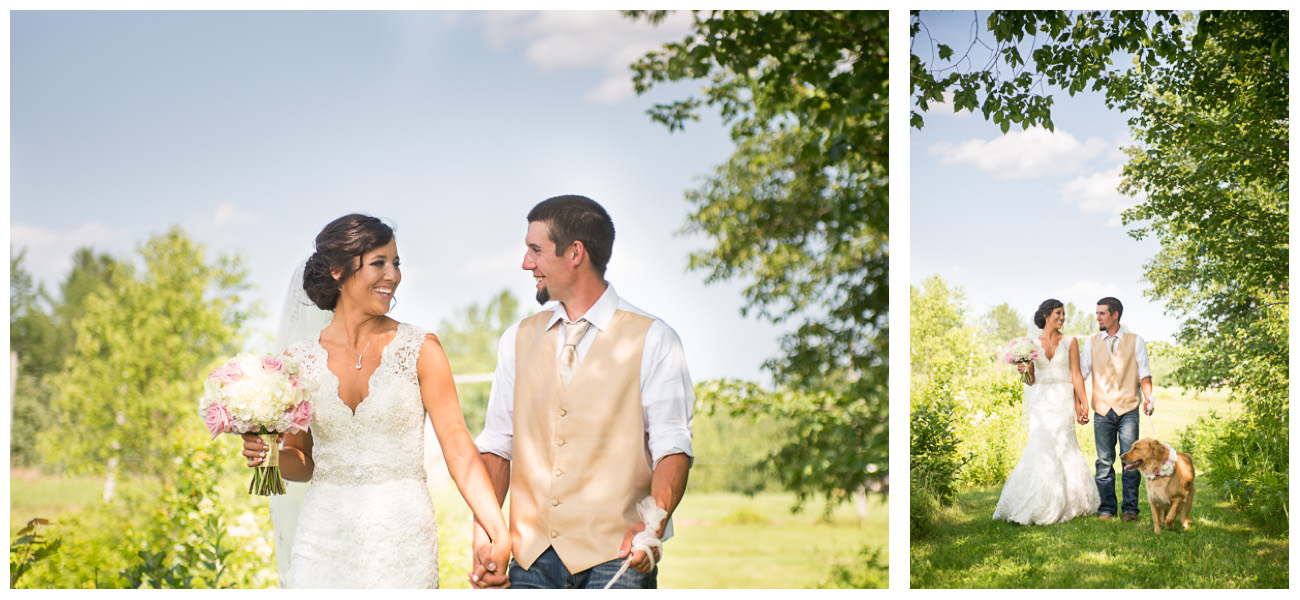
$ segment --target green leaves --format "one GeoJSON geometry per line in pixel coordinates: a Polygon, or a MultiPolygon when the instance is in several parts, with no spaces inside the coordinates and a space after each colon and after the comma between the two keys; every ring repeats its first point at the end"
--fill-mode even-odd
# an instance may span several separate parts
{"type": "Polygon", "coordinates": [[[18,537],[11,545],[11,589],[15,589],[20,578],[32,568],[35,564],[44,560],[57,553],[61,545],[61,539],[49,540],[39,534],[40,527],[50,525],[49,520],[41,518],[33,518],[18,533],[18,537]]]}
{"type": "Polygon", "coordinates": [[[143,267],[138,271],[123,262],[108,282],[86,296],[83,315],[75,321],[76,342],[51,401],[56,423],[38,439],[52,467],[61,462],[74,471],[104,473],[109,460],[116,457],[126,472],[157,474],[167,478],[175,471],[165,450],[173,437],[204,429],[195,412],[204,376],[219,360],[234,354],[241,345],[241,328],[252,310],[244,306],[239,293],[246,289],[245,272],[237,258],[219,257],[209,263],[203,246],[192,242],[183,231],[176,227],[143,243],[137,250],[143,267]]]}
{"type": "MultiPolygon", "coordinates": [[[[696,11],[694,31],[680,44],[668,44],[633,63],[634,84],[640,94],[660,81],[705,80],[700,95],[653,108],[651,118],[675,131],[706,106],[718,109],[736,145],[735,154],[685,195],[693,211],[683,232],[705,234],[713,245],[690,256],[689,269],[706,271],[708,282],[738,278],[748,282],[742,313],[796,326],[782,341],[782,354],[764,364],[780,388],[763,396],[765,402],[779,403],[796,428],[798,440],[781,448],[770,457],[773,472],[803,500],[815,493],[835,503],[887,472],[888,158],[888,60],[886,11],[696,11]]],[[[757,404],[745,403],[745,410],[757,410],[757,404]]]]}
{"type": "MultiPolygon", "coordinates": [[[[1013,124],[1026,129],[1037,125],[1052,130],[1050,95],[1043,82],[1072,95],[1086,90],[1105,91],[1109,105],[1128,105],[1133,95],[1112,84],[1123,73],[1108,69],[1117,53],[1135,53],[1155,42],[1160,56],[1168,60],[1181,50],[1180,17],[1172,11],[991,11],[985,23],[993,38],[991,62],[977,66],[967,58],[972,50],[985,42],[977,37],[966,50],[956,50],[928,36],[923,11],[913,11],[912,43],[911,96],[922,113],[929,109],[928,99],[940,98],[945,91],[965,95],[960,103],[954,102],[955,109],[981,107],[984,116],[1006,133],[1013,124]],[[937,50],[941,62],[961,54],[963,58],[950,65],[926,65],[920,58],[937,50]],[[982,87],[971,86],[970,81],[981,81],[982,87]],[[1026,50],[1033,63],[1025,60],[1026,50]]],[[[922,128],[925,120],[919,113],[914,113],[911,127],[922,128]]]]}

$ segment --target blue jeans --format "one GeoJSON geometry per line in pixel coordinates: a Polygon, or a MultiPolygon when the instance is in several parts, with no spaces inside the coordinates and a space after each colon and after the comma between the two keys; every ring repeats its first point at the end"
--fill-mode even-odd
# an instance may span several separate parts
{"type": "MultiPolygon", "coordinates": [[[[1129,411],[1122,415],[1116,415],[1112,408],[1105,416],[1094,413],[1094,432],[1097,455],[1095,478],[1100,495],[1099,514],[1116,515],[1116,499],[1114,465],[1117,457],[1115,445],[1118,437],[1120,455],[1129,451],[1133,443],[1137,441],[1139,433],[1139,408],[1129,411]]],[[[1138,514],[1138,490],[1141,477],[1137,469],[1122,473],[1123,513],[1138,514]]]]}
{"type": "MultiPolygon", "coordinates": [[[[617,559],[602,563],[583,571],[573,574],[567,569],[552,546],[550,547],[534,561],[529,569],[524,569],[512,558],[508,570],[508,577],[512,588],[531,589],[603,589],[613,577],[621,566],[622,560],[617,559]]],[[[630,567],[624,572],[612,589],[657,589],[657,576],[658,566],[649,573],[643,574],[630,567]]]]}

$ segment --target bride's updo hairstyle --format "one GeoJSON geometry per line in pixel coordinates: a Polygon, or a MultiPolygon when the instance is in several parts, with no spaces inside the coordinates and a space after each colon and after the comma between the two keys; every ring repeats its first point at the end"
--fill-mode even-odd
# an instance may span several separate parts
{"type": "Polygon", "coordinates": [[[1041,303],[1034,315],[1033,320],[1038,329],[1045,329],[1046,319],[1056,308],[1063,308],[1063,303],[1055,299],[1047,299],[1041,303]]]}
{"type": "Polygon", "coordinates": [[[320,309],[330,311],[335,309],[340,293],[341,286],[356,270],[356,262],[365,253],[389,243],[393,237],[393,229],[376,217],[359,214],[351,214],[339,218],[325,226],[315,239],[315,252],[306,262],[303,279],[303,288],[309,299],[320,309]],[[330,272],[335,269],[342,270],[342,276],[336,281],[330,272]]]}

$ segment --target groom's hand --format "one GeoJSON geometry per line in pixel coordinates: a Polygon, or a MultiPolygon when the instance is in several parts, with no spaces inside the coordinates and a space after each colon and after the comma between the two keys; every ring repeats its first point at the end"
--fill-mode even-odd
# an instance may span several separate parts
{"type": "Polygon", "coordinates": [[[1146,415],[1150,416],[1154,413],[1153,403],[1151,399],[1147,398],[1144,404],[1144,411],[1146,415]]]}
{"type": "MultiPolygon", "coordinates": [[[[646,554],[643,550],[637,550],[631,553],[630,567],[641,573],[648,573],[654,568],[646,554]]],[[[618,558],[623,559],[627,557],[631,548],[632,541],[636,534],[645,529],[644,523],[639,523],[627,529],[619,551],[618,558]]],[[[654,561],[657,563],[660,557],[658,551],[655,551],[654,561]]]]}
{"type": "Polygon", "coordinates": [[[472,587],[476,589],[505,589],[510,587],[507,571],[509,559],[509,546],[501,543],[495,544],[489,541],[488,537],[482,526],[475,521],[474,528],[473,551],[473,562],[469,578],[472,587]],[[505,548],[504,557],[495,556],[493,550],[499,550],[505,548]]]}

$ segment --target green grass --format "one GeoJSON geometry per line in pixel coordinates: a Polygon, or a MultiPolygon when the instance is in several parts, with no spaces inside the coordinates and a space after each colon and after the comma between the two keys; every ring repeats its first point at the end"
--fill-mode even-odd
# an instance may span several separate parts
{"type": "MultiPolygon", "coordinates": [[[[783,493],[763,493],[751,498],[739,493],[691,493],[689,489],[674,515],[675,536],[665,544],[665,558],[660,564],[659,587],[667,589],[774,588],[812,588],[828,578],[832,565],[847,560],[866,544],[882,549],[882,558],[887,560],[888,540],[888,505],[883,501],[869,500],[867,519],[859,520],[852,506],[845,504],[833,511],[829,522],[821,519],[821,504],[813,504],[797,515],[790,512],[795,496],[783,493]]],[[[467,588],[471,531],[469,510],[453,487],[434,491],[440,538],[440,583],[443,588],[467,588]]]]}
{"type": "MultiPolygon", "coordinates": [[[[1275,588],[1288,586],[1288,540],[1282,535],[1266,532],[1231,507],[1222,491],[1207,486],[1198,462],[1198,488],[1191,514],[1191,530],[1154,533],[1143,485],[1140,489],[1140,520],[1126,523],[1117,518],[1103,523],[1094,517],[1077,518],[1067,523],[1047,526],[1020,526],[992,519],[1001,487],[963,489],[953,506],[941,510],[934,530],[911,544],[911,588],[1275,588]]],[[[1179,432],[1209,410],[1228,417],[1239,414],[1241,405],[1230,402],[1229,392],[1194,393],[1177,388],[1155,388],[1156,411],[1153,418],[1141,415],[1141,437],[1155,437],[1177,445],[1179,432]]],[[[1091,424],[1077,428],[1080,445],[1090,466],[1095,457],[1091,424]]]]}
{"type": "Polygon", "coordinates": [[[680,589],[755,588],[814,588],[828,577],[832,565],[848,559],[866,544],[882,550],[882,560],[888,560],[888,504],[883,501],[872,500],[868,502],[867,518],[860,521],[852,507],[846,504],[834,510],[829,521],[821,520],[821,504],[810,504],[802,513],[792,514],[789,510],[795,500],[792,494],[775,493],[759,494],[752,498],[740,494],[722,493],[691,494],[689,489],[674,516],[676,535],[665,544],[666,555],[659,574],[659,587],[680,589]]]}
{"type": "Polygon", "coordinates": [[[1114,519],[1104,522],[1092,517],[1078,518],[1067,523],[1048,526],[1021,526],[991,519],[1001,489],[997,488],[965,490],[953,507],[944,510],[937,530],[911,546],[911,588],[1284,588],[1288,586],[1288,540],[1261,531],[1232,509],[1218,489],[1199,487],[1191,514],[1191,530],[1154,533],[1143,490],[1139,503],[1142,513],[1137,521],[1130,522],[1114,519]]]}
{"type": "MultiPolygon", "coordinates": [[[[827,579],[833,566],[849,559],[864,545],[882,549],[882,558],[888,560],[888,504],[881,500],[869,500],[867,518],[860,521],[851,505],[840,505],[826,522],[821,519],[821,504],[810,504],[805,511],[792,515],[793,494],[763,493],[752,498],[733,493],[693,493],[689,490],[674,516],[676,535],[666,543],[658,581],[661,588],[717,589],[722,588],[811,588],[827,579]]],[[[103,478],[15,475],[10,478],[11,511],[11,536],[34,516],[56,520],[102,498],[103,478]]],[[[453,485],[432,489],[439,530],[440,580],[442,588],[468,588],[467,574],[470,565],[471,513],[453,485]]]]}

